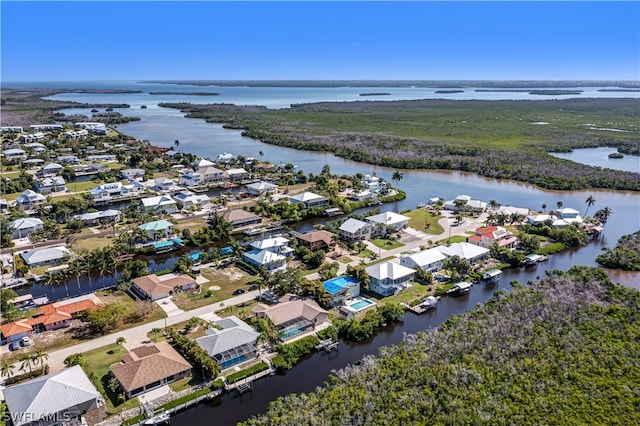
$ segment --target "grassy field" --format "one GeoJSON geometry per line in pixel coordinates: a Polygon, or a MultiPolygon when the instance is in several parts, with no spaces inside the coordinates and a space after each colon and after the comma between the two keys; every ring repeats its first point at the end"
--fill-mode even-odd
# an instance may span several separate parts
{"type": "Polygon", "coordinates": [[[105,304],[112,303],[116,303],[125,308],[122,322],[114,329],[110,331],[111,333],[116,332],[135,326],[155,321],[166,317],[165,312],[155,303],[150,303],[150,312],[145,318],[141,317],[139,310],[138,303],[128,295],[120,292],[113,292],[110,290],[101,290],[96,292],[96,294],[105,304]]]}
{"type": "Polygon", "coordinates": [[[375,238],[377,239],[372,239],[371,242],[372,243],[377,247],[384,250],[390,250],[404,246],[404,244],[399,242],[400,241],[394,241],[389,239],[381,238],[375,238]]]}
{"type": "Polygon", "coordinates": [[[108,412],[112,414],[131,408],[138,406],[139,402],[137,398],[133,398],[129,400],[123,401],[108,388],[110,366],[115,363],[120,362],[123,355],[127,353],[126,349],[120,345],[114,343],[109,345],[92,350],[83,354],[85,362],[82,367],[85,372],[93,382],[99,392],[104,395],[108,412]]]}
{"type": "Polygon", "coordinates": [[[436,245],[448,244],[449,242],[452,243],[465,242],[467,241],[467,237],[463,235],[455,235],[450,238],[451,239],[447,238],[443,239],[436,242],[436,245]]]}
{"type": "Polygon", "coordinates": [[[416,209],[402,214],[410,218],[408,226],[417,230],[429,233],[435,235],[440,235],[445,231],[438,222],[444,216],[434,214],[424,209],[416,209]]]}
{"type": "Polygon", "coordinates": [[[82,248],[90,250],[93,250],[97,248],[102,248],[111,245],[113,241],[113,236],[95,236],[95,237],[84,239],[77,240],[75,244],[75,248],[82,248]]]}

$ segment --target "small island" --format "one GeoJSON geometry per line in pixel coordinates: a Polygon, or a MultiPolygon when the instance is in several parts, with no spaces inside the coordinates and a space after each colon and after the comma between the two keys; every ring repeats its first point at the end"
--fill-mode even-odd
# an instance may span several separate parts
{"type": "Polygon", "coordinates": [[[385,92],[370,92],[368,93],[362,93],[358,95],[360,96],[388,96],[392,94],[385,92]]]}
{"type": "Polygon", "coordinates": [[[531,95],[578,95],[582,94],[583,90],[533,90],[528,92],[531,95]]]}
{"type": "Polygon", "coordinates": [[[148,107],[145,105],[141,105],[141,109],[145,109],[148,107]]]}
{"type": "Polygon", "coordinates": [[[451,94],[460,93],[464,93],[464,90],[438,90],[434,92],[437,94],[451,94]]]}
{"type": "Polygon", "coordinates": [[[149,95],[178,95],[199,96],[219,96],[220,94],[221,93],[211,92],[177,92],[165,91],[161,91],[159,92],[149,92],[149,95]]]}
{"type": "Polygon", "coordinates": [[[613,152],[608,155],[608,158],[615,159],[620,159],[624,158],[624,154],[623,154],[619,152],[613,152]]]}

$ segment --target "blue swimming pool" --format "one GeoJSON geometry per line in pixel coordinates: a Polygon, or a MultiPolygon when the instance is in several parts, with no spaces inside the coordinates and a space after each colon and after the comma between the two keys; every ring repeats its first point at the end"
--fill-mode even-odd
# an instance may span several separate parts
{"type": "Polygon", "coordinates": [[[367,299],[361,299],[356,302],[348,305],[351,308],[357,311],[361,310],[374,304],[375,303],[367,299]]]}

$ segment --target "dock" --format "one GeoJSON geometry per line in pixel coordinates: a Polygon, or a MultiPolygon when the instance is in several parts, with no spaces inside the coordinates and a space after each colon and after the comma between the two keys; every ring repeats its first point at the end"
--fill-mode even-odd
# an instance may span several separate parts
{"type": "Polygon", "coordinates": [[[0,288],[9,289],[19,287],[28,284],[28,280],[24,278],[14,278],[7,280],[4,281],[0,284],[0,288]]]}
{"type": "Polygon", "coordinates": [[[419,315],[436,308],[437,307],[437,303],[439,299],[433,296],[428,296],[424,301],[417,305],[411,306],[405,303],[402,303],[406,310],[414,313],[419,315]]]}
{"type": "Polygon", "coordinates": [[[332,339],[328,339],[321,341],[317,346],[316,344],[315,349],[319,351],[323,351],[326,353],[330,353],[334,351],[338,351],[338,349],[339,341],[335,341],[334,343],[332,339]]]}

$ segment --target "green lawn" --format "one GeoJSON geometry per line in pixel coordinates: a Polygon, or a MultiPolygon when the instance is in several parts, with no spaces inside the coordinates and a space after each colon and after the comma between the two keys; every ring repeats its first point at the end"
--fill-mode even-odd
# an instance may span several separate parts
{"type": "Polygon", "coordinates": [[[447,244],[449,243],[466,242],[468,238],[464,235],[453,235],[455,236],[451,236],[451,239],[447,238],[440,240],[436,243],[436,245],[447,244]]]}
{"type": "Polygon", "coordinates": [[[116,328],[109,332],[112,333],[143,324],[155,321],[166,317],[165,312],[155,303],[149,302],[148,308],[151,310],[145,317],[141,315],[138,303],[128,295],[117,291],[105,290],[96,291],[96,295],[106,304],[111,303],[116,303],[125,308],[122,321],[116,328]]]}
{"type": "Polygon", "coordinates": [[[375,253],[371,250],[370,249],[366,249],[364,250],[358,254],[358,257],[364,258],[368,258],[372,256],[373,255],[377,255],[377,253],[375,253]]]}
{"type": "Polygon", "coordinates": [[[336,259],[339,263],[348,264],[352,262],[354,260],[347,256],[340,256],[340,257],[336,259]]]}
{"type": "Polygon", "coordinates": [[[84,363],[82,367],[85,372],[92,381],[100,393],[105,396],[107,411],[112,414],[138,406],[139,402],[137,398],[133,398],[125,401],[121,399],[108,388],[110,366],[115,363],[120,362],[123,355],[127,354],[127,350],[120,345],[114,343],[109,345],[92,350],[84,353],[84,363]]]}
{"type": "Polygon", "coordinates": [[[396,241],[384,238],[375,238],[377,239],[372,239],[371,241],[375,246],[384,250],[389,250],[401,247],[405,246],[404,245],[398,241],[396,241]]]}
{"type": "Polygon", "coordinates": [[[402,214],[410,218],[408,226],[417,230],[429,233],[435,235],[440,235],[445,231],[438,222],[444,216],[434,214],[423,209],[418,209],[402,214]]]}

